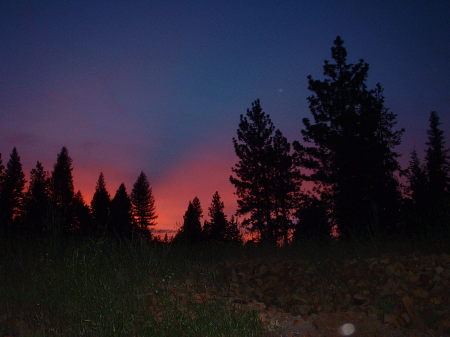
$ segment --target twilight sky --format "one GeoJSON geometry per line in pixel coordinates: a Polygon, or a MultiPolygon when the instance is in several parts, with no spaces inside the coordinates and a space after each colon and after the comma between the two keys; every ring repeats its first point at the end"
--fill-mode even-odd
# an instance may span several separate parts
{"type": "Polygon", "coordinates": [[[99,172],[104,172],[108,189],[112,196],[121,182],[125,182],[129,192],[141,169],[148,175],[155,196],[160,228],[174,228],[181,223],[188,201],[198,195],[205,211],[217,189],[224,199],[227,213],[231,214],[235,207],[232,185],[227,181],[236,160],[231,141],[237,128],[240,114],[244,113],[254,99],[260,98],[263,108],[290,140],[300,139],[301,119],[310,116],[306,99],[308,95],[306,75],[321,78],[323,61],[330,58],[330,48],[337,34],[343,37],[352,63],[363,57],[370,65],[369,84],[379,82],[384,86],[387,106],[398,115],[399,126],[407,129],[399,150],[405,155],[401,162],[406,164],[408,153],[414,148],[422,152],[429,113],[435,109],[440,115],[447,138],[450,132],[450,6],[447,0],[401,1],[263,1],[68,1],[0,0],[0,152],[5,163],[13,146],[17,147],[27,174],[39,159],[50,172],[62,145],[67,146],[74,161],[75,188],[82,191],[89,203],[99,172]]]}

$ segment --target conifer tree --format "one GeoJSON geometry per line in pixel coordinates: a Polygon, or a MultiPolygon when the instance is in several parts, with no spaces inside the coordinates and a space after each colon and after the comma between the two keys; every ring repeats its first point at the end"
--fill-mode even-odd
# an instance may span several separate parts
{"type": "Polygon", "coordinates": [[[132,232],[133,228],[132,221],[131,205],[131,201],[127,193],[125,185],[122,183],[116,192],[114,197],[111,202],[111,208],[110,219],[108,228],[110,233],[120,238],[128,239],[132,239],[132,232]]]}
{"type": "Polygon", "coordinates": [[[240,231],[239,228],[240,227],[238,222],[234,215],[233,214],[228,222],[225,234],[225,240],[228,242],[232,242],[241,244],[242,242],[242,236],[240,231]]]}
{"type": "Polygon", "coordinates": [[[183,220],[183,224],[177,233],[174,239],[175,242],[185,242],[191,244],[193,244],[201,242],[203,238],[202,232],[201,221],[203,211],[201,207],[200,200],[196,197],[191,201],[189,202],[188,207],[184,215],[183,220]]]}
{"type": "Polygon", "coordinates": [[[4,177],[5,172],[4,171],[5,168],[3,164],[2,159],[1,152],[0,154],[0,196],[1,194],[1,187],[3,183],[4,177]]]}
{"type": "Polygon", "coordinates": [[[399,170],[398,155],[393,148],[399,144],[403,130],[395,130],[396,116],[385,107],[382,87],[378,83],[374,89],[368,89],[366,83],[369,66],[362,60],[355,64],[347,63],[347,52],[343,45],[343,39],[337,37],[332,48],[332,56],[334,63],[326,61],[323,67],[325,80],[316,80],[308,76],[309,89],[313,94],[308,97],[309,106],[313,119],[304,118],[302,134],[305,145],[296,142],[294,145],[297,151],[300,165],[310,172],[305,178],[315,182],[320,188],[321,198],[330,202],[329,208],[333,210],[332,214],[334,222],[338,224],[342,237],[370,234],[376,232],[394,232],[398,223],[398,214],[400,195],[396,175],[399,170]]]}
{"type": "Polygon", "coordinates": [[[205,222],[203,230],[205,239],[211,241],[225,241],[226,233],[228,222],[226,216],[224,212],[224,204],[221,200],[219,193],[216,191],[213,196],[211,204],[208,210],[209,210],[210,222],[205,222]]]}
{"type": "Polygon", "coordinates": [[[404,226],[405,234],[412,235],[422,235],[425,229],[424,225],[427,221],[429,209],[428,211],[427,191],[428,185],[425,167],[421,163],[416,151],[415,150],[411,152],[410,157],[409,166],[406,171],[406,175],[408,183],[405,193],[406,197],[403,201],[403,219],[405,223],[404,226]]]}
{"type": "Polygon", "coordinates": [[[74,189],[72,173],[73,169],[72,164],[72,160],[69,155],[67,148],[63,147],[57,157],[57,161],[54,167],[51,177],[51,196],[52,200],[51,209],[51,219],[52,231],[56,234],[66,232],[72,230],[73,212],[73,207],[74,189]]]}
{"type": "Polygon", "coordinates": [[[78,191],[74,196],[73,203],[72,208],[73,206],[73,225],[80,235],[85,236],[89,236],[94,235],[95,229],[91,215],[91,211],[89,207],[84,200],[81,191],[78,191]]]}
{"type": "Polygon", "coordinates": [[[429,206],[429,222],[432,227],[444,227],[449,226],[450,218],[450,166],[449,151],[445,146],[445,139],[443,130],[440,129],[440,118],[434,110],[430,115],[429,120],[428,138],[426,152],[426,161],[425,161],[428,184],[427,198],[429,206]]]}
{"type": "Polygon", "coordinates": [[[297,242],[305,240],[325,240],[330,238],[331,230],[330,222],[327,210],[327,204],[322,200],[312,195],[305,195],[301,198],[296,215],[298,220],[293,235],[293,241],[297,242]]]}
{"type": "Polygon", "coordinates": [[[50,199],[50,180],[48,172],[44,170],[44,168],[38,160],[35,167],[30,171],[30,183],[26,194],[25,211],[25,229],[34,233],[42,233],[48,230],[48,221],[49,219],[48,214],[50,199]]]}
{"type": "Polygon", "coordinates": [[[243,221],[243,225],[251,232],[259,233],[261,241],[274,244],[282,237],[287,237],[287,232],[292,226],[292,215],[299,186],[299,177],[290,152],[290,145],[280,131],[276,130],[269,116],[261,109],[260,100],[252,102],[252,108],[247,110],[246,116],[241,115],[239,127],[237,131],[237,138],[233,138],[235,152],[239,159],[238,163],[232,168],[234,175],[230,177],[231,184],[235,185],[238,198],[237,215],[249,215],[243,221]]]}
{"type": "Polygon", "coordinates": [[[106,230],[107,224],[109,219],[110,207],[110,196],[106,188],[106,186],[103,173],[100,173],[97,183],[95,191],[91,203],[92,219],[95,227],[98,234],[104,234],[106,230]]]}
{"type": "Polygon", "coordinates": [[[142,235],[142,236],[147,238],[151,238],[150,226],[155,226],[157,217],[155,207],[155,203],[151,188],[147,178],[143,171],[141,172],[136,181],[133,187],[131,195],[132,211],[133,217],[138,235],[142,235]]]}
{"type": "Polygon", "coordinates": [[[18,230],[17,226],[22,219],[24,204],[24,195],[23,191],[25,183],[25,177],[22,168],[20,157],[15,147],[14,147],[10,155],[10,158],[7,164],[1,189],[0,202],[0,225],[5,233],[10,233],[18,230]]]}
{"type": "Polygon", "coordinates": [[[427,181],[426,170],[422,165],[415,150],[411,152],[409,166],[407,170],[407,175],[409,186],[409,196],[411,199],[415,208],[423,209],[425,207],[427,196],[427,181]]]}

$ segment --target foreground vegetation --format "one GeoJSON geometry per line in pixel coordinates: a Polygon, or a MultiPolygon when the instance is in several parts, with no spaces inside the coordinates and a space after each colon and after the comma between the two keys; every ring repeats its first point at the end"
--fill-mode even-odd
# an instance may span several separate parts
{"type": "MultiPolygon", "coordinates": [[[[226,301],[218,297],[198,296],[227,286],[223,266],[256,260],[288,259],[301,257],[319,265],[321,261],[330,260],[338,261],[348,257],[360,259],[392,253],[414,252],[418,254],[449,252],[449,247],[444,240],[405,241],[392,243],[378,241],[344,244],[337,242],[325,245],[312,243],[282,248],[264,247],[243,247],[231,245],[201,246],[189,246],[154,243],[120,243],[103,239],[81,241],[77,240],[57,241],[48,239],[34,240],[1,241],[2,251],[0,262],[0,333],[15,336],[263,336],[265,332],[256,312],[239,310],[228,305],[226,301]]],[[[331,279],[331,269],[317,268],[318,277],[331,279]]]]}

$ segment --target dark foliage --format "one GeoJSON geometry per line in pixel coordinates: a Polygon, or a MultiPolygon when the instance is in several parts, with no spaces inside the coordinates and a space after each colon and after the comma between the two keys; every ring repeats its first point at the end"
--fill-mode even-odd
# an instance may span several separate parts
{"type": "Polygon", "coordinates": [[[48,231],[48,222],[49,218],[48,216],[50,200],[50,180],[48,172],[44,170],[42,164],[38,161],[34,169],[31,170],[30,175],[30,183],[26,194],[25,205],[25,216],[24,223],[25,231],[34,234],[44,233],[48,231]]]}
{"type": "Polygon", "coordinates": [[[216,191],[213,196],[211,204],[208,210],[209,210],[210,221],[205,221],[203,230],[205,239],[209,241],[225,241],[225,235],[228,223],[226,216],[224,212],[224,204],[221,200],[219,193],[216,191]]]}
{"type": "Polygon", "coordinates": [[[224,212],[224,205],[218,192],[216,191],[213,196],[211,204],[209,208],[209,213],[210,221],[205,221],[203,229],[203,236],[206,241],[215,242],[241,242],[241,237],[237,222],[233,216],[230,222],[224,212]]]}
{"type": "Polygon", "coordinates": [[[449,230],[450,222],[450,166],[449,151],[445,146],[445,139],[443,130],[440,129],[440,122],[438,114],[433,111],[430,115],[429,120],[428,139],[427,143],[425,163],[428,182],[427,191],[427,197],[429,212],[429,229],[441,229],[445,227],[449,230]]]}
{"type": "Polygon", "coordinates": [[[23,191],[25,183],[25,179],[20,158],[15,147],[14,147],[11,153],[2,181],[0,199],[0,223],[3,233],[9,233],[17,231],[17,227],[23,217],[24,201],[24,195],[23,191]]]}
{"type": "Polygon", "coordinates": [[[131,201],[127,193],[125,185],[122,183],[119,187],[114,197],[111,202],[111,208],[110,219],[109,223],[108,230],[113,236],[120,238],[131,239],[132,235],[133,226],[132,221],[131,201]]]}
{"type": "Polygon", "coordinates": [[[95,229],[92,218],[90,209],[84,200],[82,194],[79,190],[75,195],[73,201],[73,224],[74,228],[78,231],[80,235],[85,236],[91,236],[95,234],[95,229]]]}
{"type": "Polygon", "coordinates": [[[73,169],[72,164],[72,160],[69,155],[67,148],[63,147],[57,157],[57,161],[51,176],[51,194],[52,204],[50,210],[51,212],[50,217],[51,231],[55,234],[67,233],[72,230],[73,220],[73,208],[74,190],[72,172],[73,169]]]}
{"type": "Polygon", "coordinates": [[[131,198],[133,219],[135,223],[135,231],[138,236],[145,238],[151,238],[150,226],[155,226],[157,217],[155,208],[154,199],[150,185],[144,172],[141,172],[135,183],[131,194],[131,198]]]}
{"type": "Polygon", "coordinates": [[[250,215],[242,223],[249,231],[258,233],[262,242],[274,244],[281,238],[287,238],[288,230],[293,227],[291,216],[296,203],[296,199],[299,187],[299,176],[290,153],[290,145],[280,131],[276,130],[269,116],[262,110],[259,99],[252,103],[252,108],[247,110],[246,116],[241,115],[239,127],[237,131],[237,138],[233,138],[234,150],[240,161],[232,169],[234,176],[230,176],[230,181],[235,185],[238,198],[237,215],[250,215]]]}
{"type": "Polygon", "coordinates": [[[293,236],[293,241],[297,242],[305,240],[323,240],[330,239],[331,229],[330,218],[328,212],[328,206],[325,201],[310,195],[303,195],[296,215],[297,220],[298,219],[293,236]]]}
{"type": "Polygon", "coordinates": [[[91,202],[92,220],[97,233],[101,234],[105,234],[107,225],[109,219],[110,207],[110,196],[106,188],[106,186],[103,173],[100,173],[97,183],[94,195],[91,202]]]}
{"type": "Polygon", "coordinates": [[[313,121],[307,118],[303,119],[304,128],[302,132],[304,145],[297,142],[294,146],[299,154],[300,164],[311,172],[306,178],[318,184],[321,190],[321,198],[331,201],[328,206],[332,211],[333,220],[337,223],[342,237],[391,232],[395,231],[397,226],[400,195],[396,175],[399,169],[397,159],[398,155],[393,148],[399,144],[403,130],[395,130],[396,115],[388,110],[384,104],[383,90],[378,83],[374,89],[368,89],[366,83],[369,66],[362,60],[355,64],[346,63],[347,52],[343,45],[343,39],[337,37],[332,48],[333,64],[326,60],[323,67],[325,80],[316,80],[308,76],[309,89],[314,93],[308,99],[313,121]]]}
{"type": "Polygon", "coordinates": [[[203,236],[201,224],[201,220],[203,212],[201,207],[200,200],[196,197],[191,201],[189,202],[188,207],[184,215],[183,219],[184,221],[182,226],[177,233],[174,239],[174,242],[182,242],[192,244],[200,243],[203,239],[203,236]]]}

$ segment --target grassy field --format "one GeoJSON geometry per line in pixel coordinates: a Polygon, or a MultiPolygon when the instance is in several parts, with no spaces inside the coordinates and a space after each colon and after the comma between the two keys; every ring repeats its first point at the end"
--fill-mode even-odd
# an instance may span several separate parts
{"type": "MultiPolygon", "coordinates": [[[[143,244],[120,243],[106,240],[77,240],[55,241],[47,239],[1,241],[0,274],[0,335],[23,336],[191,336],[264,336],[264,329],[255,312],[234,309],[227,305],[224,300],[199,296],[212,288],[224,285],[223,264],[270,257],[286,258],[300,256],[315,260],[378,255],[391,250],[439,250],[446,245],[431,245],[425,242],[411,244],[362,243],[350,246],[342,246],[338,243],[324,247],[314,244],[283,248],[220,246],[189,247],[155,243],[143,244]]],[[[322,277],[328,277],[325,269],[322,277]]]]}
{"type": "Polygon", "coordinates": [[[216,300],[197,300],[189,295],[202,291],[210,284],[216,282],[215,258],[221,259],[211,250],[200,249],[149,244],[145,245],[120,244],[101,240],[81,242],[55,242],[43,240],[36,242],[3,242],[0,264],[0,334],[9,333],[22,336],[216,336],[261,336],[262,328],[255,314],[248,312],[236,312],[216,300]]]}

